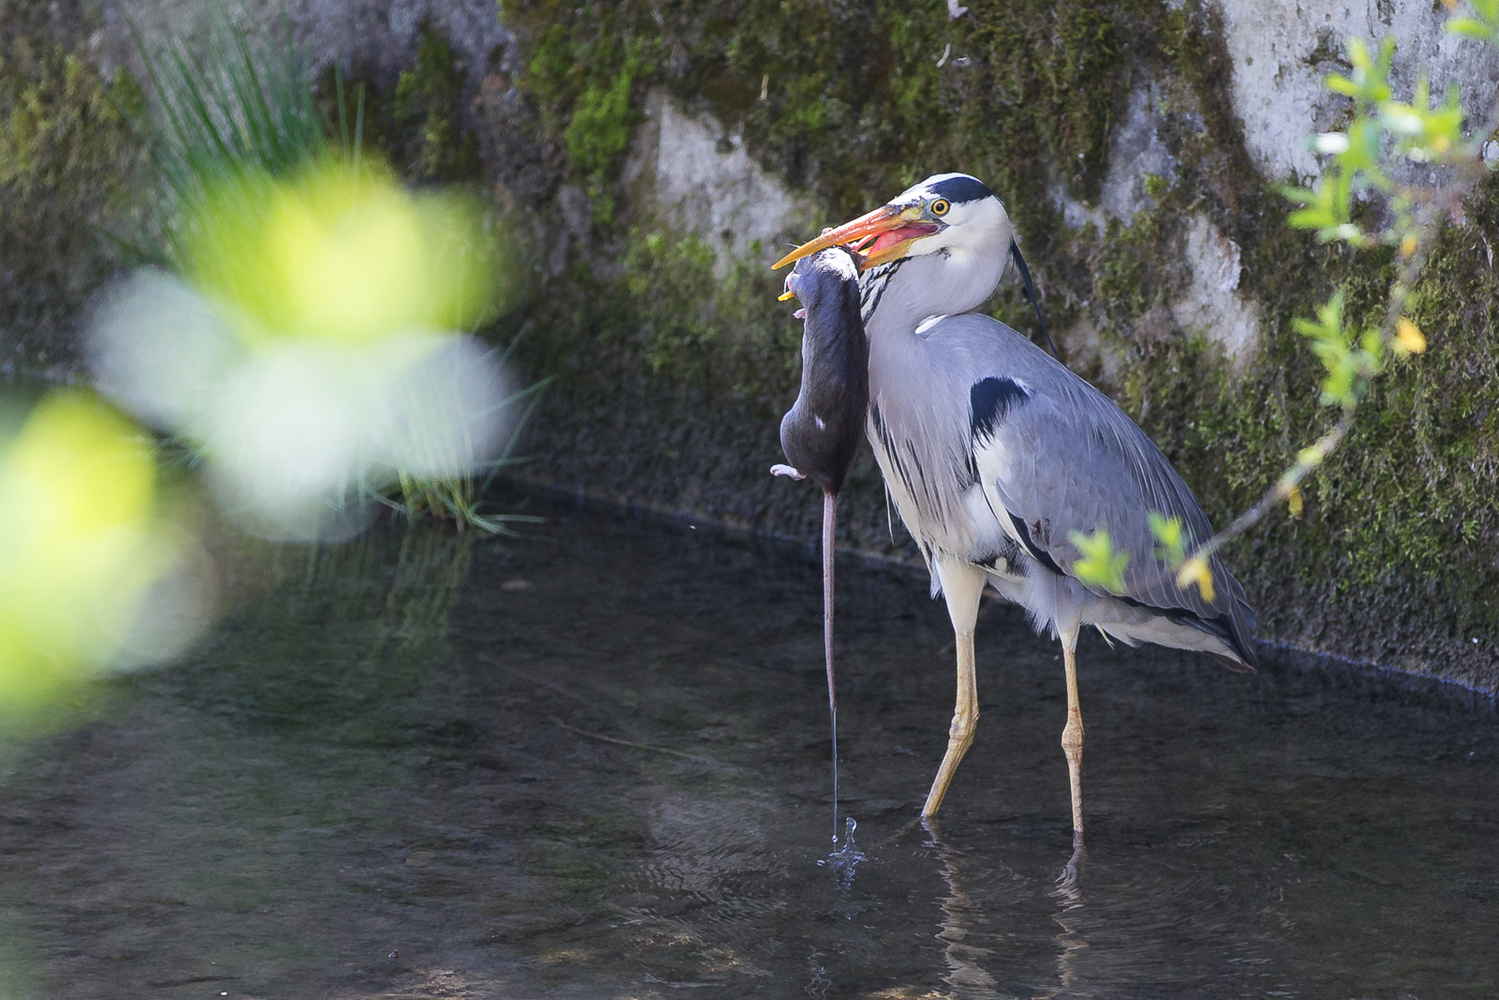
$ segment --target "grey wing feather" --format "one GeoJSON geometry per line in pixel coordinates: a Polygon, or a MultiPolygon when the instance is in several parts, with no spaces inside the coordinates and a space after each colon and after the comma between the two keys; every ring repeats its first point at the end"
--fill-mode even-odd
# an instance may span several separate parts
{"type": "Polygon", "coordinates": [[[1080,554],[1069,538],[1072,531],[1090,535],[1101,527],[1107,529],[1116,551],[1127,553],[1123,598],[1170,614],[1184,612],[1220,629],[1248,663],[1253,664],[1253,617],[1240,586],[1216,557],[1210,563],[1215,585],[1214,601],[1208,602],[1194,585],[1184,592],[1175,586],[1174,576],[1156,553],[1157,543],[1149,527],[1149,511],[1180,518],[1185,534],[1197,542],[1212,537],[1212,528],[1194,495],[1157,447],[1111,400],[1019,335],[986,317],[971,317],[993,327],[982,331],[1001,348],[1004,356],[984,368],[1000,367],[1026,393],[1023,403],[1013,405],[989,428],[975,426],[974,459],[984,485],[1006,510],[995,512],[1013,536],[1041,559],[1075,578],[1071,569],[1080,554]]]}

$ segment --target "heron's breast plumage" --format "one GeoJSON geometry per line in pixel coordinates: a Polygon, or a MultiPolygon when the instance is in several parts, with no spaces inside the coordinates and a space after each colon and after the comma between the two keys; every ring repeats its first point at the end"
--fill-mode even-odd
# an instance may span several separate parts
{"type": "Polygon", "coordinates": [[[927,559],[938,552],[1007,572],[1014,555],[1014,545],[993,514],[979,484],[971,438],[969,405],[972,365],[964,362],[961,348],[938,337],[909,336],[904,338],[870,339],[870,406],[866,432],[894,503],[927,559]]]}

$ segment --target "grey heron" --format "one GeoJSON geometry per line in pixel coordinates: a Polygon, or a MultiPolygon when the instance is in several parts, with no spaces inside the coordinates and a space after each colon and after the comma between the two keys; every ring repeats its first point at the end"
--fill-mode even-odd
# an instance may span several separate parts
{"type": "Polygon", "coordinates": [[[784,299],[795,295],[803,306],[797,313],[805,319],[802,347],[802,377],[797,398],[779,427],[782,447],[790,465],[773,465],[771,473],[797,479],[810,478],[822,488],[824,499],[822,535],[825,658],[832,737],[834,776],[834,841],[837,837],[837,718],[833,652],[834,592],[834,564],[837,498],[860,446],[868,405],[868,347],[862,320],[855,254],[842,248],[831,248],[802,258],[787,278],[784,299]]]}
{"type": "Polygon", "coordinates": [[[1185,535],[1200,541],[1211,536],[1210,524],[1190,489],[1147,435],[1107,397],[1015,331],[986,315],[972,313],[994,292],[1015,247],[1015,232],[1001,200],[980,180],[965,174],[941,174],[916,184],[885,205],[796,248],[774,266],[778,267],[832,246],[850,246],[861,255],[861,304],[869,351],[866,431],[889,494],[931,572],[933,596],[943,593],[956,636],[957,696],[947,747],[921,814],[935,816],[975,733],[978,715],[973,638],[981,594],[987,585],[1026,609],[1037,631],[1049,630],[1062,644],[1068,708],[1061,740],[1069,772],[1074,835],[1080,845],[1084,826],[1081,779],[1084,732],[1074,657],[1079,631],[1089,625],[1130,645],[1145,642],[1209,653],[1237,669],[1255,666],[1254,618],[1241,587],[1215,555],[1208,563],[1209,585],[1180,588],[1148,525],[1149,512],[1179,518],[1185,535]],[[1079,580],[1074,533],[1090,534],[1106,529],[1116,552],[1128,556],[1118,593],[1079,580]]]}

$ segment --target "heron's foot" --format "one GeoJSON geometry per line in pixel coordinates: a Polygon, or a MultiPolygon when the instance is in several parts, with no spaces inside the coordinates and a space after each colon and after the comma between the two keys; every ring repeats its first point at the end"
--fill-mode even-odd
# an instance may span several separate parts
{"type": "Polygon", "coordinates": [[[773,476],[783,476],[798,480],[804,479],[805,475],[789,465],[781,464],[776,464],[771,467],[770,471],[773,476]]]}
{"type": "Polygon", "coordinates": [[[1057,878],[1052,895],[1071,904],[1080,903],[1080,893],[1078,889],[1079,866],[1086,853],[1081,832],[1074,832],[1073,851],[1068,861],[1057,878]]]}

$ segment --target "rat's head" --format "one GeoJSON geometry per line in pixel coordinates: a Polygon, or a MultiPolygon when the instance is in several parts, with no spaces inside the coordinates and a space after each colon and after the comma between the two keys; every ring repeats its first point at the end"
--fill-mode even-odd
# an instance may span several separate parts
{"type": "Polygon", "coordinates": [[[786,278],[784,299],[794,295],[801,303],[804,309],[797,311],[798,319],[809,309],[815,311],[828,302],[835,302],[842,288],[858,281],[859,268],[855,254],[843,246],[834,246],[800,259],[786,278]]]}

